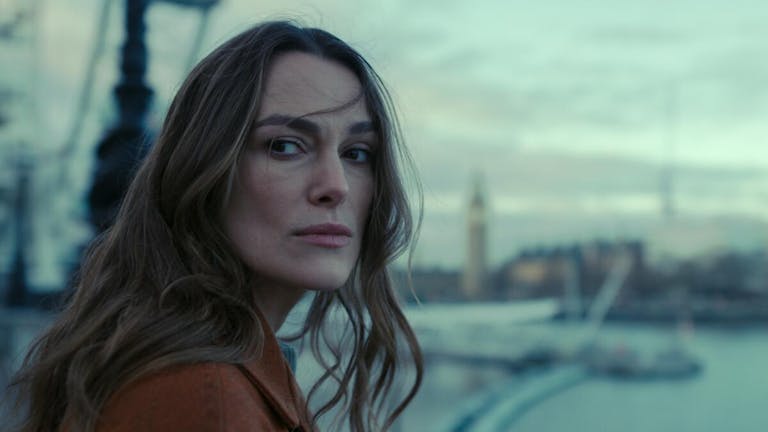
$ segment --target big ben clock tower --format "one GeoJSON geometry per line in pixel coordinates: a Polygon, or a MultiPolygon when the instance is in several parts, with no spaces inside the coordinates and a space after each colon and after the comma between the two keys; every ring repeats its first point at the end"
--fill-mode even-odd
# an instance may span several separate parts
{"type": "Polygon", "coordinates": [[[487,223],[486,200],[484,194],[482,177],[478,174],[475,178],[467,216],[467,237],[466,252],[462,287],[465,298],[469,300],[479,300],[486,296],[486,273],[487,269],[486,254],[487,243],[486,239],[487,231],[487,223]]]}

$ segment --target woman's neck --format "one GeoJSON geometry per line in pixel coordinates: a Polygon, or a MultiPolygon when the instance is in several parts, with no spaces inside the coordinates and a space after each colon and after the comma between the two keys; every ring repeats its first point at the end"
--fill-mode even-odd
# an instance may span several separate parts
{"type": "Polygon", "coordinates": [[[266,283],[259,283],[254,289],[254,302],[261,312],[274,333],[277,333],[288,315],[293,308],[306,293],[305,289],[280,286],[266,283]]]}

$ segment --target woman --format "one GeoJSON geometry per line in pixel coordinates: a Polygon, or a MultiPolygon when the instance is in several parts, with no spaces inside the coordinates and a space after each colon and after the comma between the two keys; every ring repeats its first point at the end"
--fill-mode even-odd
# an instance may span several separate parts
{"type": "Polygon", "coordinates": [[[413,227],[397,161],[404,154],[390,100],[377,75],[357,52],[329,33],[284,22],[270,22],[251,28],[220,46],[194,68],[173,101],[158,141],[136,175],[112,228],[95,241],[84,261],[74,295],[54,325],[35,343],[17,380],[28,412],[22,431],[117,431],[272,431],[317,429],[317,417],[332,410],[343,413],[351,431],[386,430],[413,397],[421,381],[422,365],[418,344],[397,303],[385,266],[408,246],[413,227]],[[308,291],[315,295],[300,336],[307,334],[312,351],[326,371],[308,394],[310,400],[324,382],[338,382],[338,389],[311,416],[275,336],[287,314],[308,291]],[[390,391],[406,360],[416,366],[415,381],[390,413],[390,391]],[[349,326],[336,339],[321,331],[327,314],[339,308],[349,326]]]}

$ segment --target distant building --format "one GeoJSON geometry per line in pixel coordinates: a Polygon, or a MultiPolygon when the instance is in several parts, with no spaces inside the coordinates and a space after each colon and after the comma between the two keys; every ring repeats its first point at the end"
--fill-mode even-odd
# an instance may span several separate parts
{"type": "Polygon", "coordinates": [[[531,249],[523,251],[515,258],[503,265],[495,277],[495,291],[499,300],[523,299],[549,297],[563,297],[568,294],[590,299],[596,295],[614,265],[621,256],[628,256],[631,261],[630,272],[619,295],[618,301],[630,297],[639,291],[645,289],[646,269],[643,244],[639,241],[619,242],[596,242],[567,247],[531,249]]]}
{"type": "Polygon", "coordinates": [[[478,175],[474,182],[472,196],[469,203],[467,218],[467,237],[466,252],[462,282],[462,292],[467,300],[479,300],[484,299],[488,296],[487,287],[487,223],[486,200],[484,195],[482,178],[478,175]]]}
{"type": "MultiPolygon", "coordinates": [[[[420,302],[455,302],[465,300],[461,288],[462,273],[458,270],[454,269],[446,269],[439,267],[432,267],[428,268],[414,268],[411,273],[411,278],[413,289],[420,302]]],[[[396,270],[393,274],[394,283],[404,301],[411,303],[416,301],[412,292],[407,278],[407,274],[405,270],[396,270]]]]}

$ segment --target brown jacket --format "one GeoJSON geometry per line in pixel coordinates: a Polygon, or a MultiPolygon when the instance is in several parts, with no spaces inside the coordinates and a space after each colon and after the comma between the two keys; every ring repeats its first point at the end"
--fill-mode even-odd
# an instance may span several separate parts
{"type": "Polygon", "coordinates": [[[107,402],[97,427],[97,432],[159,432],[164,431],[207,432],[262,432],[285,431],[308,432],[313,431],[301,392],[273,334],[266,326],[263,354],[260,359],[241,365],[214,363],[204,363],[171,367],[167,370],[142,378],[118,390],[107,402]]]}

